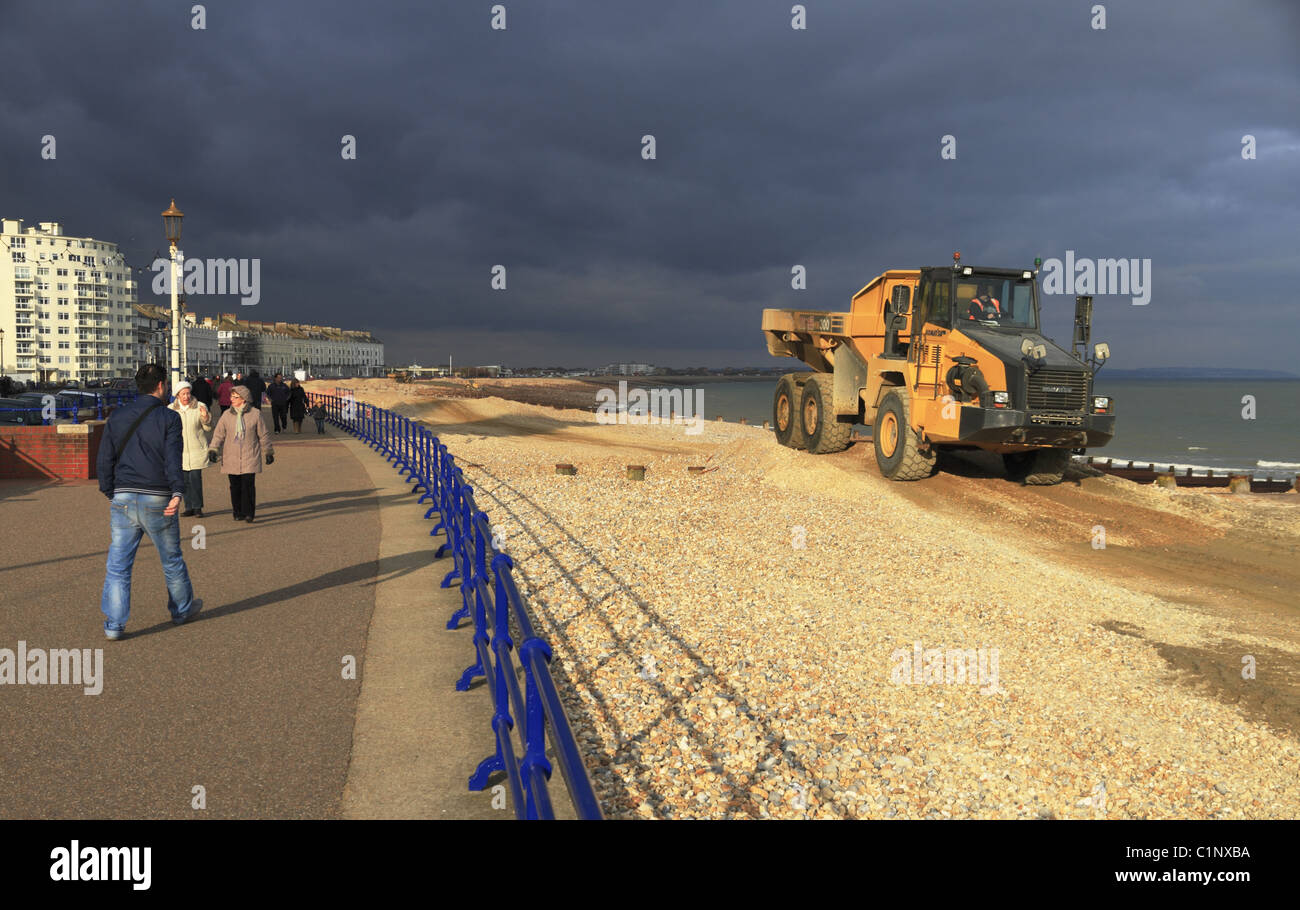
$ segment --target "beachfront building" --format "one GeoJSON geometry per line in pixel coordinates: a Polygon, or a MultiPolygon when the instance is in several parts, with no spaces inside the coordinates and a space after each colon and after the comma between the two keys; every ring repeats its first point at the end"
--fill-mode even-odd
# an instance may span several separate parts
{"type": "Polygon", "coordinates": [[[338,377],[371,377],[384,375],[384,349],[382,343],[367,331],[297,323],[242,320],[232,313],[224,313],[215,318],[205,317],[199,325],[212,328],[217,334],[219,368],[223,371],[237,370],[247,373],[254,369],[266,377],[278,372],[288,376],[299,370],[311,376],[338,377]]]}
{"type": "Polygon", "coordinates": [[[115,243],[92,238],[67,236],[59,222],[45,222],[26,227],[21,219],[0,219],[0,373],[27,382],[95,381],[133,373],[135,366],[135,331],[133,306],[138,286],[115,243]]]}
{"type": "Polygon", "coordinates": [[[612,363],[605,366],[603,373],[606,375],[649,375],[655,372],[655,368],[652,364],[638,363],[612,363]]]}
{"type": "Polygon", "coordinates": [[[184,371],[187,375],[209,375],[219,370],[220,360],[219,333],[217,327],[209,320],[205,323],[193,312],[183,312],[182,319],[185,334],[184,351],[186,367],[184,371]]]}
{"type": "MultiPolygon", "coordinates": [[[[134,349],[135,359],[126,375],[132,375],[139,365],[149,363],[170,364],[168,349],[170,342],[170,306],[150,304],[137,304],[132,307],[134,320],[134,349]]],[[[214,326],[201,324],[197,315],[190,311],[181,303],[182,324],[184,328],[182,373],[188,376],[200,372],[207,374],[217,370],[220,362],[218,332],[214,326]]]]}
{"type": "Polygon", "coordinates": [[[134,360],[136,366],[151,363],[157,363],[165,366],[169,363],[167,352],[169,341],[170,309],[151,304],[133,304],[132,309],[134,344],[133,348],[134,360]]]}

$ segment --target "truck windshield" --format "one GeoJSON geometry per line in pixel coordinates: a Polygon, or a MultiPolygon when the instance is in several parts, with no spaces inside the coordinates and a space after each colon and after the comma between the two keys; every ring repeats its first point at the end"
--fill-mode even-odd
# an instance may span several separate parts
{"type": "Polygon", "coordinates": [[[955,291],[954,324],[958,325],[974,323],[989,326],[1000,326],[1038,330],[1033,304],[1033,280],[1014,277],[970,275],[955,277],[955,291]]]}

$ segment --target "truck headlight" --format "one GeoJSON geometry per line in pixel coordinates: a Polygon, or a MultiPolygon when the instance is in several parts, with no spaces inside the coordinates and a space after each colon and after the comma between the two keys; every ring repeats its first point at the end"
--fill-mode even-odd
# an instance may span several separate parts
{"type": "Polygon", "coordinates": [[[1101,396],[1092,398],[1093,409],[1097,412],[1104,412],[1110,409],[1110,401],[1109,397],[1099,397],[1101,396]]]}
{"type": "Polygon", "coordinates": [[[1004,408],[1008,406],[1009,402],[1009,393],[1005,391],[996,391],[991,394],[994,408],[1004,408]]]}

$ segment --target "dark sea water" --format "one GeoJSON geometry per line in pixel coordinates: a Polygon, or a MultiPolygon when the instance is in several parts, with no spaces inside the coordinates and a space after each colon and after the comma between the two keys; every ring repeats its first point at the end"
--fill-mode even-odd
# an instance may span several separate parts
{"type": "MultiPolygon", "coordinates": [[[[1109,395],[1117,401],[1117,436],[1105,447],[1089,450],[1090,455],[1126,461],[1151,462],[1201,469],[1253,471],[1260,476],[1300,472],[1300,380],[1108,380],[1103,367],[1095,383],[1095,394],[1109,395]],[[1249,395],[1255,398],[1255,419],[1243,419],[1243,397],[1249,395]]],[[[699,382],[692,387],[703,390],[703,414],[709,421],[720,415],[729,422],[745,418],[752,424],[770,420],[776,379],[699,382]]]]}

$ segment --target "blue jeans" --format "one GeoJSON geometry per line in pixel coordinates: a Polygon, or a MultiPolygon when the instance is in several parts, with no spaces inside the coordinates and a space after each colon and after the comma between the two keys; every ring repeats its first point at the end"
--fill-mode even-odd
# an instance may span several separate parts
{"type": "Polygon", "coordinates": [[[134,559],[143,534],[147,533],[160,555],[169,596],[168,609],[174,620],[189,614],[193,600],[193,591],[181,548],[178,516],[163,514],[170,500],[169,496],[119,492],[114,494],[110,507],[111,519],[111,540],[101,601],[101,610],[106,617],[105,631],[122,631],[129,617],[131,584],[134,559]]]}

